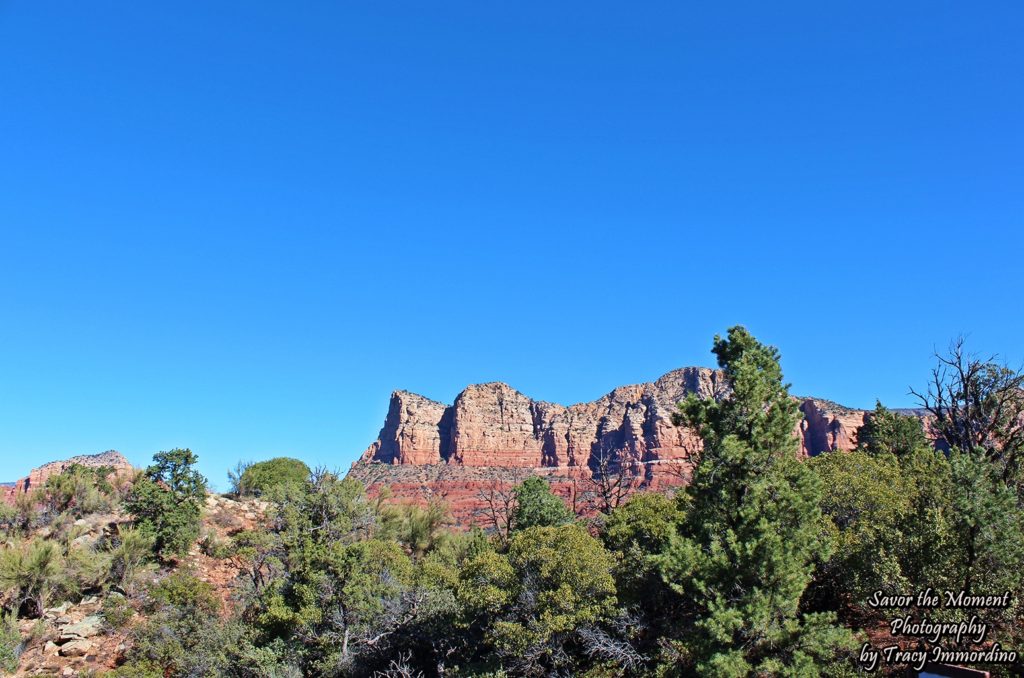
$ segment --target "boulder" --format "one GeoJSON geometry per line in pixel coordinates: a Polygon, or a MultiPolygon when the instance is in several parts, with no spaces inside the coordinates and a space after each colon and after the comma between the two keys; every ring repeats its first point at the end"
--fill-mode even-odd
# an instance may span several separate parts
{"type": "Polygon", "coordinates": [[[103,630],[103,622],[100,616],[96,615],[91,615],[86,617],[79,622],[67,625],[61,628],[60,640],[65,642],[94,637],[100,635],[103,630]]]}
{"type": "Polygon", "coordinates": [[[78,657],[85,656],[94,647],[91,641],[83,639],[76,639],[68,642],[61,646],[59,650],[60,656],[67,657],[78,657]]]}

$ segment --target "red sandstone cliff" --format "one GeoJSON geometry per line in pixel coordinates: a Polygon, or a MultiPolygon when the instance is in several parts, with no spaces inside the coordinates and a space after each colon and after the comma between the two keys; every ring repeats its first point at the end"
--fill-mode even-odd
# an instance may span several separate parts
{"type": "Polygon", "coordinates": [[[76,465],[91,467],[97,467],[110,466],[117,475],[127,475],[134,472],[132,465],[120,452],[112,451],[91,455],[83,455],[64,460],[51,462],[32,470],[28,476],[19,480],[12,485],[2,487],[2,499],[7,503],[13,503],[18,494],[25,494],[44,485],[49,477],[61,474],[71,466],[76,465]]]}
{"type": "MultiPolygon", "coordinates": [[[[720,398],[726,394],[720,372],[704,368],[685,368],[668,373],[655,382],[622,387],[595,401],[568,406],[533,400],[505,384],[498,382],[469,386],[449,406],[405,391],[395,391],[380,436],[351,468],[350,475],[366,483],[372,495],[387,486],[394,498],[422,503],[436,497],[446,501],[459,522],[477,520],[485,493],[515,485],[529,474],[547,475],[555,491],[572,504],[602,468],[624,469],[637,475],[637,485],[652,488],[686,483],[701,445],[691,432],[670,423],[677,404],[692,392],[703,398],[720,398]]],[[[853,449],[857,428],[864,423],[865,411],[848,409],[825,400],[803,399],[800,408],[805,416],[795,431],[805,455],[812,456],[825,451],[853,449]]]]}
{"type": "Polygon", "coordinates": [[[566,468],[593,466],[600,457],[626,464],[688,459],[693,451],[693,442],[687,432],[671,425],[670,418],[678,403],[690,392],[705,397],[720,396],[720,373],[705,368],[687,368],[668,373],[654,383],[621,387],[596,401],[568,407],[531,399],[500,381],[467,387],[450,407],[404,391],[394,392],[387,418],[377,441],[362,455],[361,461],[403,465],[447,464],[515,468],[561,467],[566,468]]]}

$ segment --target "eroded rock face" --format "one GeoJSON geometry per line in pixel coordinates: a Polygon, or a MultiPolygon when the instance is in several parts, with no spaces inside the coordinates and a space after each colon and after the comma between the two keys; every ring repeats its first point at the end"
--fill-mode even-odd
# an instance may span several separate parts
{"type": "MultiPolygon", "coordinates": [[[[511,487],[530,474],[546,475],[554,491],[572,504],[581,492],[581,486],[607,471],[635,473],[643,489],[676,486],[687,482],[702,446],[691,430],[672,425],[671,416],[689,393],[702,398],[723,398],[727,393],[721,372],[705,368],[684,368],[667,373],[655,382],[621,387],[593,402],[565,406],[531,399],[500,381],[469,386],[449,406],[401,390],[394,393],[380,436],[351,468],[350,475],[366,483],[372,495],[387,486],[395,499],[424,503],[433,497],[445,500],[460,523],[481,512],[481,495],[511,487]]],[[[800,408],[805,416],[794,432],[804,456],[814,456],[825,451],[854,449],[856,429],[863,424],[866,411],[848,409],[825,400],[803,399],[800,408]]]]}
{"type": "Polygon", "coordinates": [[[703,397],[719,397],[720,373],[706,368],[687,368],[671,372],[653,383],[621,387],[594,402],[565,406],[531,399],[500,381],[467,387],[451,407],[401,390],[393,393],[387,418],[378,438],[361,457],[362,462],[421,465],[446,463],[456,465],[519,468],[560,467],[594,467],[601,461],[630,464],[661,460],[689,458],[694,453],[692,435],[670,424],[677,403],[693,392],[703,397]]]}
{"type": "Polygon", "coordinates": [[[441,462],[441,450],[447,450],[449,445],[447,437],[450,430],[450,408],[443,404],[406,391],[395,391],[392,395],[388,413],[379,437],[364,454],[363,458],[391,464],[428,464],[441,462]]]}
{"type": "Polygon", "coordinates": [[[73,465],[77,465],[96,468],[106,466],[111,467],[117,475],[128,475],[135,471],[128,460],[118,452],[112,450],[97,454],[76,456],[66,460],[51,462],[32,470],[28,476],[19,480],[11,485],[2,487],[4,501],[12,504],[19,494],[25,494],[37,488],[44,486],[48,478],[62,473],[73,465]]]}
{"type": "Polygon", "coordinates": [[[811,399],[804,399],[799,408],[805,417],[800,423],[801,450],[805,456],[814,456],[826,451],[837,450],[853,450],[857,445],[856,432],[865,422],[868,412],[846,408],[830,401],[811,399]]]}

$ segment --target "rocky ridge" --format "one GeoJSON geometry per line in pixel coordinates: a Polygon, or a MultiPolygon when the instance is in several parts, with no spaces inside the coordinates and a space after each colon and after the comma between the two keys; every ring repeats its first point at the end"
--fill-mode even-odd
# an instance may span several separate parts
{"type": "MultiPolygon", "coordinates": [[[[635,474],[638,487],[653,488],[686,484],[700,451],[700,441],[692,432],[670,423],[677,404],[692,393],[701,398],[723,398],[727,393],[721,371],[690,366],[670,372],[653,382],[620,387],[595,401],[568,406],[534,400],[499,381],[468,386],[450,406],[407,391],[394,391],[381,432],[348,473],[366,484],[371,495],[378,495],[386,486],[394,500],[424,503],[433,498],[445,500],[458,523],[477,522],[487,493],[507,489],[533,473],[548,477],[555,492],[573,504],[597,476],[611,472],[635,474]]],[[[856,431],[864,422],[867,413],[815,398],[800,398],[803,418],[795,429],[803,456],[813,456],[826,451],[854,449],[856,431]]]]}
{"type": "Polygon", "coordinates": [[[62,473],[70,467],[76,465],[94,468],[107,466],[112,468],[115,474],[121,476],[129,476],[134,473],[134,469],[130,462],[120,453],[111,449],[103,453],[77,456],[64,460],[50,462],[32,470],[29,475],[13,483],[0,485],[0,499],[12,505],[18,495],[28,493],[37,488],[44,486],[48,478],[62,473]]]}

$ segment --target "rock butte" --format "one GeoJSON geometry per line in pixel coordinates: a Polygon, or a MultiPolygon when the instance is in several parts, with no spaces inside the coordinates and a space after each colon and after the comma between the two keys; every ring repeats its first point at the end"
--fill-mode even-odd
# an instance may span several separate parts
{"type": "MultiPolygon", "coordinates": [[[[503,383],[497,382],[468,386],[449,406],[406,391],[394,391],[380,436],[352,466],[348,475],[365,483],[372,497],[388,487],[393,500],[424,504],[433,498],[446,502],[458,524],[485,523],[486,495],[511,488],[530,475],[547,476],[555,492],[571,504],[576,502],[602,468],[626,468],[638,473],[638,484],[645,489],[669,488],[687,483],[699,453],[701,443],[691,432],[670,423],[676,404],[692,393],[702,398],[720,398],[727,394],[720,371],[692,367],[672,371],[652,383],[620,387],[596,401],[568,406],[533,400],[503,383]]],[[[795,429],[803,456],[813,456],[826,451],[854,449],[856,429],[864,423],[866,411],[846,408],[828,401],[809,398],[800,399],[803,418],[795,429]]]]}
{"type": "Polygon", "coordinates": [[[29,475],[12,484],[1,487],[3,501],[12,505],[18,495],[27,493],[37,488],[44,486],[49,477],[61,474],[71,466],[76,465],[91,467],[110,466],[117,475],[131,475],[134,471],[133,467],[125,457],[118,452],[112,450],[98,454],[77,456],[66,460],[51,462],[32,470],[29,475]]]}

